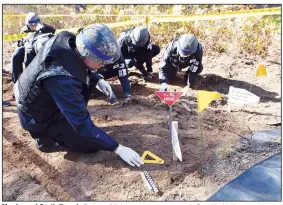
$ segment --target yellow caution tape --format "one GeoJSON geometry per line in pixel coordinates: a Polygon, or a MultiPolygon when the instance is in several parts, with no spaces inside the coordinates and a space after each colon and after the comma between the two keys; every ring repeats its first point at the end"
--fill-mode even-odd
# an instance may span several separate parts
{"type": "Polygon", "coordinates": [[[186,21],[205,20],[213,20],[218,19],[233,18],[246,17],[260,15],[273,15],[277,14],[281,15],[281,8],[279,7],[275,7],[277,8],[258,9],[250,10],[236,11],[230,12],[226,12],[210,14],[202,14],[198,15],[182,16],[169,17],[159,18],[154,18],[149,21],[153,23],[162,22],[169,22],[186,21]]]}
{"type": "Polygon", "coordinates": [[[23,34],[18,34],[4,35],[3,38],[4,41],[15,41],[20,39],[28,35],[29,34],[25,33],[23,34]]]}
{"type": "MultiPolygon", "coordinates": [[[[108,16],[115,17],[128,17],[135,16],[133,17],[141,16],[145,17],[147,15],[123,15],[115,14],[117,15],[113,14],[80,14],[72,13],[70,14],[51,14],[43,15],[39,15],[39,17],[67,17],[72,16],[70,17],[77,16],[75,17],[80,16],[89,16],[106,17],[110,17],[108,16]]],[[[7,17],[26,17],[26,14],[5,14],[2,16],[7,17]]],[[[157,15],[160,16],[165,16],[163,15],[157,15]]]]}
{"type": "MultiPolygon", "coordinates": [[[[149,18],[147,15],[145,19],[131,21],[112,23],[107,23],[105,24],[111,28],[113,28],[135,24],[139,24],[144,22],[147,23],[170,22],[184,21],[207,20],[223,19],[228,18],[246,17],[260,15],[274,15],[278,14],[281,15],[281,7],[278,7],[274,8],[270,8],[260,9],[248,10],[238,11],[226,12],[210,14],[205,14],[185,16],[166,16],[162,18],[161,17],[157,18],[154,18],[154,15],[149,18]]],[[[3,38],[4,41],[9,41],[18,40],[27,35],[28,34],[14,34],[10,35],[4,35],[3,38]]],[[[66,16],[83,16],[85,15],[106,16],[108,15],[87,14],[61,15],[57,14],[59,15],[39,15],[47,17],[52,16],[59,16],[57,17],[66,16]]],[[[55,32],[58,33],[65,30],[65,31],[69,31],[75,33],[77,32],[79,28],[69,28],[65,29],[59,29],[55,32]]],[[[6,16],[26,16],[24,15],[3,15],[6,16]]],[[[115,16],[123,16],[123,15],[113,15],[115,16]]],[[[129,15],[125,15],[124,16],[128,16],[129,15]]]]}
{"type": "MultiPolygon", "coordinates": [[[[250,10],[244,10],[236,11],[224,12],[209,14],[191,15],[194,16],[208,16],[215,15],[219,16],[220,15],[239,14],[257,14],[262,13],[277,14],[281,14],[281,7],[275,7],[273,8],[256,9],[250,10]]],[[[53,14],[39,15],[39,17],[61,17],[76,16],[74,17],[81,16],[93,16],[104,17],[115,16],[119,17],[126,16],[136,16],[134,17],[140,16],[144,16],[146,17],[148,15],[129,15],[109,14],[80,14],[73,13],[69,14],[53,14]]],[[[3,17],[24,17],[27,15],[25,14],[4,14],[3,17]]],[[[175,16],[172,18],[189,17],[187,16],[183,16],[165,15],[151,15],[152,17],[165,16],[175,16]]]]}

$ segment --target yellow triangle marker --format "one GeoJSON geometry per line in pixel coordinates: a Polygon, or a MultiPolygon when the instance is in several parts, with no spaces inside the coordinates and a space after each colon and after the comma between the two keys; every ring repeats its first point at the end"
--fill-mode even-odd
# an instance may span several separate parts
{"type": "Polygon", "coordinates": [[[256,77],[263,76],[267,76],[267,71],[266,67],[262,64],[259,64],[258,69],[256,75],[256,77]]]}
{"type": "Polygon", "coordinates": [[[213,92],[201,90],[197,91],[197,99],[198,111],[199,113],[203,111],[209,104],[211,102],[216,99],[223,97],[222,95],[217,92],[213,92]]]}
{"type": "Polygon", "coordinates": [[[164,164],[164,160],[152,153],[153,152],[147,151],[143,151],[145,152],[141,155],[143,156],[141,157],[144,162],[144,163],[157,164],[164,164]],[[155,160],[147,160],[145,159],[147,155],[153,158],[155,160]]]}

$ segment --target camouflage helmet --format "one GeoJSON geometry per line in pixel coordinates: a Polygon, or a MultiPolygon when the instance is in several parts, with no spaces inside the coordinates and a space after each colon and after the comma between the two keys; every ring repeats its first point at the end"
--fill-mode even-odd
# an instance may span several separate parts
{"type": "Polygon", "coordinates": [[[119,59],[121,54],[120,48],[119,48],[115,37],[113,33],[106,25],[102,24],[93,24],[86,27],[80,31],[76,38],[76,46],[81,56],[90,58],[100,64],[104,65],[113,63],[119,59]]]}
{"type": "Polygon", "coordinates": [[[28,25],[35,24],[40,22],[40,19],[38,15],[34,12],[29,12],[26,16],[25,22],[27,26],[28,25]]]}
{"type": "Polygon", "coordinates": [[[130,36],[131,39],[133,44],[138,47],[141,47],[145,45],[149,39],[150,36],[148,31],[146,27],[140,26],[138,27],[136,27],[131,31],[130,36]]]}
{"type": "Polygon", "coordinates": [[[187,57],[196,52],[198,45],[198,41],[196,37],[192,34],[183,34],[178,40],[177,44],[177,48],[178,52],[181,57],[187,57]]]}

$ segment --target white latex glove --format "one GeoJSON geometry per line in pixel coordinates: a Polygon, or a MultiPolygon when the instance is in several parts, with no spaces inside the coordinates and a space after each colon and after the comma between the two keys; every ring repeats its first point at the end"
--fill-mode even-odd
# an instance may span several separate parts
{"type": "Polygon", "coordinates": [[[144,164],[143,160],[141,158],[138,153],[137,153],[132,149],[131,148],[120,145],[119,144],[117,148],[114,152],[118,155],[126,162],[130,165],[134,167],[136,166],[140,167],[140,165],[144,164]]]}
{"type": "Polygon", "coordinates": [[[97,84],[98,87],[97,88],[107,96],[108,96],[110,99],[112,95],[113,97],[113,92],[110,85],[103,79],[100,79],[97,84]]]}
{"type": "Polygon", "coordinates": [[[159,87],[159,91],[167,91],[168,86],[167,83],[162,83],[160,89],[159,87]]]}

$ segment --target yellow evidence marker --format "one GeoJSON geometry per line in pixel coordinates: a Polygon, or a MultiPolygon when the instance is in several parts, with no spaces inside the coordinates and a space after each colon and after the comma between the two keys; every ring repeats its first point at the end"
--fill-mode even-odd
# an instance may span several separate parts
{"type": "Polygon", "coordinates": [[[143,156],[141,157],[144,162],[144,163],[157,164],[164,164],[164,160],[152,153],[153,152],[147,151],[143,151],[145,152],[141,155],[143,156]],[[152,159],[153,157],[153,160],[145,159],[147,155],[151,157],[152,159]]]}

